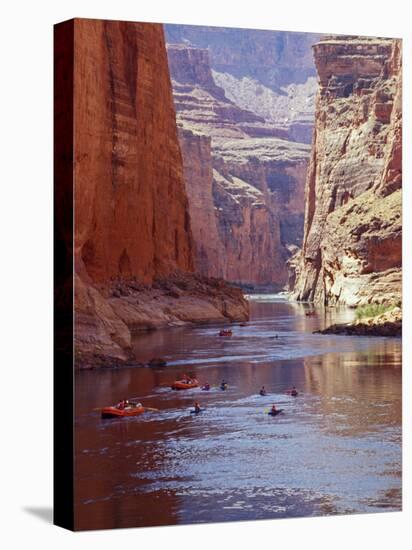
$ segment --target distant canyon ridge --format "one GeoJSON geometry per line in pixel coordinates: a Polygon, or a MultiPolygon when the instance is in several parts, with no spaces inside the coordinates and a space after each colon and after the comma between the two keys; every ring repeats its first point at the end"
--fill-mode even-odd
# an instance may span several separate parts
{"type": "Polygon", "coordinates": [[[192,223],[195,268],[203,274],[255,287],[285,288],[288,281],[287,260],[302,244],[304,220],[304,191],[315,113],[317,82],[311,47],[319,39],[318,35],[254,30],[166,25],[167,47],[186,186],[192,223]]]}

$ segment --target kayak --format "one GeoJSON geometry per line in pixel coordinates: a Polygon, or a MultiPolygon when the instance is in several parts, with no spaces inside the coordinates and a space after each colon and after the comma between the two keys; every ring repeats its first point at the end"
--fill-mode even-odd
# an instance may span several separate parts
{"type": "Polygon", "coordinates": [[[101,414],[102,418],[128,417],[135,416],[139,415],[145,412],[145,408],[143,406],[137,407],[125,407],[124,409],[120,409],[114,406],[111,406],[102,408],[101,414]]]}
{"type": "Polygon", "coordinates": [[[275,416],[284,411],[282,410],[284,409],[279,409],[275,411],[276,412],[270,411],[268,413],[268,415],[273,416],[275,416]]]}
{"type": "Polygon", "coordinates": [[[196,379],[192,379],[192,380],[190,384],[186,382],[182,381],[176,381],[172,384],[171,389],[175,390],[179,390],[190,389],[198,387],[199,385],[198,381],[196,379]]]}
{"type": "Polygon", "coordinates": [[[192,414],[199,414],[199,413],[204,411],[206,409],[201,408],[203,409],[198,410],[200,411],[192,410],[189,412],[192,414]]]}

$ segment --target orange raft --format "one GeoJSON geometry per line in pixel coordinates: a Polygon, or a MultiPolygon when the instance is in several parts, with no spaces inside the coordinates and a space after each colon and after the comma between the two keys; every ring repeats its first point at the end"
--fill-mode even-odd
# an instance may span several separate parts
{"type": "Polygon", "coordinates": [[[128,417],[136,416],[145,412],[145,408],[143,406],[133,407],[126,407],[122,409],[118,408],[115,406],[110,406],[102,408],[101,414],[102,418],[128,417]]]}
{"type": "Polygon", "coordinates": [[[171,389],[175,390],[179,390],[190,389],[198,387],[199,385],[198,381],[195,379],[191,379],[190,382],[185,381],[181,380],[176,381],[172,384],[171,389]]]}

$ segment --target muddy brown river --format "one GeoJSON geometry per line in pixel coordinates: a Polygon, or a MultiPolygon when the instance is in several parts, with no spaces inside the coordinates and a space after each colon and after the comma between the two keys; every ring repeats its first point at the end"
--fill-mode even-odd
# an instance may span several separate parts
{"type": "Polygon", "coordinates": [[[315,329],[353,318],[353,311],[347,308],[318,310],[315,317],[306,317],[307,306],[288,302],[275,295],[251,296],[251,319],[247,326],[231,325],[233,336],[227,339],[216,336],[221,327],[211,325],[169,329],[135,335],[134,344],[138,356],[142,361],[161,356],[169,362],[166,368],[136,367],[76,372],[75,466],[76,476],[75,496],[77,529],[90,529],[162,525],[390,511],[401,510],[401,340],[395,338],[357,337],[311,334],[315,329]],[[95,409],[137,396],[144,405],[160,409],[134,418],[103,420],[95,409]],[[195,376],[201,383],[210,382],[211,390],[207,393],[198,389],[176,392],[169,385],[183,373],[195,376]],[[273,402],[284,411],[273,418],[266,413],[273,402]],[[198,415],[189,413],[196,399],[206,409],[198,415]],[[295,398],[284,393],[292,386],[298,387],[299,395],[295,398]],[[223,378],[228,384],[228,391],[221,391],[219,385],[223,378]],[[263,384],[269,394],[263,397],[258,392],[263,384]]]}

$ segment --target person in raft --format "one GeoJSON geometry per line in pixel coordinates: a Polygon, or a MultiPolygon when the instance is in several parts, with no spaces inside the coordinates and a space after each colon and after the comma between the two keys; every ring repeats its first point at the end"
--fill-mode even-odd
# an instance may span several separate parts
{"type": "Polygon", "coordinates": [[[127,400],[122,399],[116,406],[117,409],[122,410],[125,408],[128,402],[127,400]]]}
{"type": "Polygon", "coordinates": [[[226,390],[228,386],[225,380],[222,380],[221,387],[220,385],[221,389],[221,390],[225,391],[226,390]]]}
{"type": "Polygon", "coordinates": [[[261,396],[265,396],[267,392],[266,391],[264,386],[262,386],[262,387],[259,392],[259,393],[261,396]]]}

